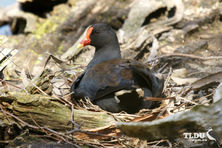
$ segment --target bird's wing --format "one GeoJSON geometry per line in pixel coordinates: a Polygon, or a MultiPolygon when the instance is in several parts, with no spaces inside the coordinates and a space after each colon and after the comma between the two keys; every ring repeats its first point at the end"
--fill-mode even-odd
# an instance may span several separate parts
{"type": "Polygon", "coordinates": [[[164,80],[162,75],[160,74],[155,74],[148,68],[146,68],[146,65],[133,60],[131,60],[131,66],[134,72],[145,80],[146,82],[147,87],[151,89],[152,93],[153,98],[154,97],[157,97],[161,95],[164,84],[164,80]]]}
{"type": "Polygon", "coordinates": [[[121,63],[115,63],[109,62],[111,63],[107,63],[99,64],[92,68],[92,70],[86,76],[86,78],[88,82],[88,87],[91,87],[91,93],[94,93],[93,97],[94,99],[98,99],[111,93],[124,89],[131,89],[134,87],[133,72],[128,63],[123,66],[119,64],[121,63]],[[89,79],[92,78],[94,79],[89,79]]]}
{"type": "Polygon", "coordinates": [[[213,140],[219,143],[220,140],[216,132],[212,130],[212,131],[207,132],[209,133],[208,138],[211,140],[213,140]]]}
{"type": "Polygon", "coordinates": [[[152,74],[152,72],[144,65],[138,62],[131,60],[112,60],[114,61],[105,62],[98,64],[89,71],[83,78],[85,82],[88,82],[86,87],[85,88],[89,87],[88,91],[92,94],[92,100],[95,100],[107,95],[123,89],[126,90],[135,89],[140,87],[144,87],[149,89],[153,92],[153,96],[158,96],[162,91],[163,85],[161,84],[160,83],[158,78],[152,74]],[[143,84],[139,83],[142,82],[143,84]]]}

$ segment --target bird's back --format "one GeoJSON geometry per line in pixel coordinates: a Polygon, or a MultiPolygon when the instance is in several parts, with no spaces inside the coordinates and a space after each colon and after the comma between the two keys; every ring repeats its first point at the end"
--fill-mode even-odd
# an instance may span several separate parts
{"type": "MultiPolygon", "coordinates": [[[[142,87],[145,88],[149,89],[152,91],[161,91],[159,90],[153,90],[156,85],[158,85],[157,79],[150,71],[146,66],[140,63],[133,60],[121,59],[115,59],[113,60],[109,60],[98,64],[93,67],[85,73],[80,82],[78,86],[76,87],[75,92],[81,94],[83,98],[84,97],[88,97],[93,101],[99,99],[104,96],[109,95],[109,94],[123,89],[126,90],[134,89],[142,87]]],[[[153,95],[156,96],[156,94],[153,95]]],[[[161,88],[156,88],[159,89],[161,88]]]]}

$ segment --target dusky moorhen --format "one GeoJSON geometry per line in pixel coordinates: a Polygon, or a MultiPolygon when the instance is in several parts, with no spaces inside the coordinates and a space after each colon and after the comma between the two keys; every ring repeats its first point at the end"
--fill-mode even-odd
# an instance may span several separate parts
{"type": "Polygon", "coordinates": [[[95,47],[95,51],[93,59],[91,60],[86,69],[76,80],[73,84],[71,88],[72,95],[71,96],[72,99],[77,101],[81,98],[84,99],[85,97],[89,98],[91,102],[99,106],[103,109],[112,112],[116,112],[125,111],[129,113],[133,113],[137,112],[141,109],[146,108],[150,108],[152,103],[151,101],[144,101],[143,98],[146,97],[155,97],[159,96],[162,92],[163,86],[163,79],[158,78],[153,72],[147,68],[147,66],[141,63],[134,60],[124,59],[121,58],[120,48],[117,37],[113,29],[109,25],[102,23],[94,24],[88,27],[85,37],[80,43],[81,46],[91,45],[95,47]]]}

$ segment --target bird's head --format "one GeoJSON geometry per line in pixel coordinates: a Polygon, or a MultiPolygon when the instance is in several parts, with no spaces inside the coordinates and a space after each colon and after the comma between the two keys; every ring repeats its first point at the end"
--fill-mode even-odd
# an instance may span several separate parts
{"type": "Polygon", "coordinates": [[[211,126],[208,125],[204,128],[208,131],[213,130],[211,126]]]}
{"type": "Polygon", "coordinates": [[[91,45],[95,47],[97,49],[103,48],[103,47],[108,45],[117,43],[118,45],[118,41],[115,33],[113,29],[107,24],[103,23],[98,23],[100,24],[94,24],[88,27],[85,35],[83,39],[80,43],[78,47],[79,48],[89,45],[91,45]]]}

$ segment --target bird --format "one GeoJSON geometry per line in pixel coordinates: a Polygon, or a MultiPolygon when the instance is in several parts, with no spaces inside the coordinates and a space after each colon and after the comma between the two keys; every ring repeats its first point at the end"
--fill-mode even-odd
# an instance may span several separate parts
{"type": "Polygon", "coordinates": [[[119,112],[124,111],[128,113],[135,113],[142,109],[149,109],[152,105],[152,101],[145,101],[144,98],[147,97],[157,97],[162,94],[163,84],[163,80],[162,76],[154,73],[144,64],[135,60],[129,59],[123,59],[121,55],[118,39],[115,32],[112,27],[105,23],[99,23],[97,24],[90,25],[87,29],[84,39],[80,43],[79,48],[90,45],[95,47],[95,52],[92,60],[90,61],[85,70],[73,83],[70,90],[71,92],[71,100],[77,101],[80,99],[89,98],[92,103],[98,106],[104,110],[115,113],[119,112]]]}
{"type": "Polygon", "coordinates": [[[215,141],[216,145],[217,143],[218,148],[222,147],[220,145],[220,140],[217,134],[211,127],[208,127],[206,128],[207,130],[206,134],[209,140],[215,141]]]}

